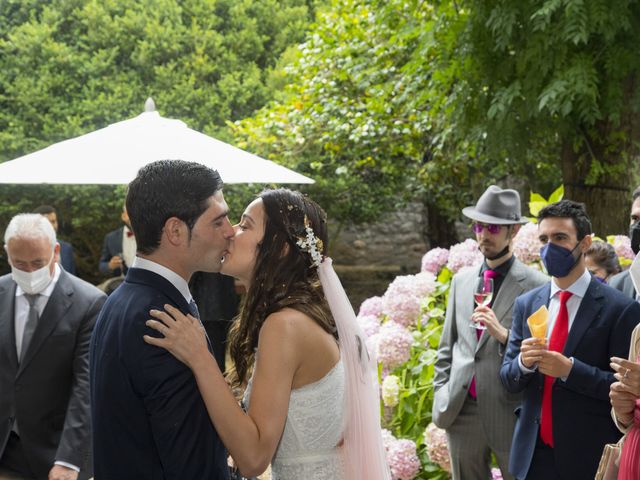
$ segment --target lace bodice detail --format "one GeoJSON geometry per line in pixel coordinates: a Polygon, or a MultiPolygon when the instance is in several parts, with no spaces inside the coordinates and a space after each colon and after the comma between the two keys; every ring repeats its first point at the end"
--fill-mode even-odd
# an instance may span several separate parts
{"type": "MultiPolygon", "coordinates": [[[[272,462],[272,480],[340,480],[345,479],[341,453],[338,445],[342,439],[344,408],[344,369],[341,359],[323,378],[316,382],[291,391],[286,423],[282,437],[272,462]]],[[[244,404],[249,406],[253,378],[250,379],[244,395],[244,404]]]]}

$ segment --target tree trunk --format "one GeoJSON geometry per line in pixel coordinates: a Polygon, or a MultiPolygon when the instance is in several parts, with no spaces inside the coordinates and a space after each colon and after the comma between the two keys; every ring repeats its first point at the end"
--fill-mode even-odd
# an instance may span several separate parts
{"type": "MultiPolygon", "coordinates": [[[[631,200],[630,194],[633,188],[631,175],[629,169],[624,169],[624,173],[616,173],[624,159],[631,157],[631,152],[618,149],[610,150],[611,145],[604,145],[590,135],[585,141],[586,145],[575,152],[572,139],[564,142],[561,156],[563,179],[565,190],[564,198],[584,203],[592,223],[593,231],[597,236],[604,238],[608,235],[626,233],[628,229],[628,216],[631,200]],[[595,183],[586,185],[594,155],[605,165],[605,172],[599,176],[595,183]],[[617,166],[612,173],[607,167],[617,166]]],[[[606,134],[597,138],[608,138],[606,134]]]]}

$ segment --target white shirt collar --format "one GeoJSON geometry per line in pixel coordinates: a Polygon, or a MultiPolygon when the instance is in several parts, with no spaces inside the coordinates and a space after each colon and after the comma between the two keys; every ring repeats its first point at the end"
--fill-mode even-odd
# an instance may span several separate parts
{"type": "MultiPolygon", "coordinates": [[[[61,269],[56,261],[54,268],[54,272],[53,279],[45,289],[40,295],[46,297],[50,297],[56,285],[61,273],[61,269]]],[[[16,297],[24,295],[23,289],[17,284],[15,295],[16,297]]]]}
{"type": "MultiPolygon", "coordinates": [[[[584,297],[591,281],[592,277],[588,270],[585,267],[585,270],[581,276],[572,284],[565,290],[571,292],[575,296],[582,298],[584,297]]],[[[552,298],[559,292],[563,290],[555,284],[555,279],[552,279],[551,284],[550,294],[550,298],[552,298]]]]}
{"type": "Polygon", "coordinates": [[[147,270],[157,274],[161,276],[171,283],[183,296],[188,303],[192,301],[192,296],[189,290],[188,283],[178,274],[168,268],[150,260],[136,256],[132,266],[132,268],[137,268],[147,270]]]}

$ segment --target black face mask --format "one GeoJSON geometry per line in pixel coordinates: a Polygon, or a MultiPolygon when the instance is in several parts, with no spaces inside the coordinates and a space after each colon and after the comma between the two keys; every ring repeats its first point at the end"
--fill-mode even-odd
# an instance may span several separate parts
{"type": "Polygon", "coordinates": [[[629,235],[631,242],[631,248],[635,255],[640,251],[640,221],[638,221],[631,225],[629,231],[629,235]]]}

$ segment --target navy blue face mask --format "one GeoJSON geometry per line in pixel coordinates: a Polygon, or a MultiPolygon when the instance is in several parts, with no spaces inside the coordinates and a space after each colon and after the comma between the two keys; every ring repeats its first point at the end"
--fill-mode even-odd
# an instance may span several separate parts
{"type": "Polygon", "coordinates": [[[629,235],[631,243],[631,248],[635,255],[640,251],[640,220],[630,226],[629,235]]]}
{"type": "Polygon", "coordinates": [[[580,242],[571,250],[557,245],[551,242],[547,242],[540,250],[541,259],[549,275],[558,278],[566,277],[572,270],[578,261],[580,257],[576,258],[573,254],[580,244],[580,242]]]}

